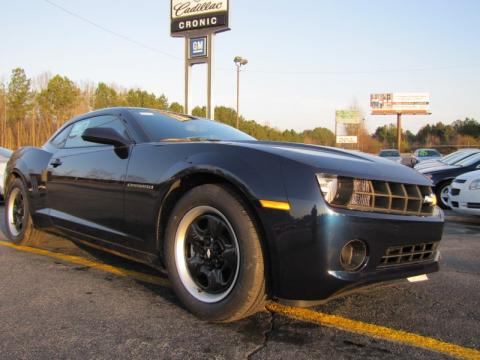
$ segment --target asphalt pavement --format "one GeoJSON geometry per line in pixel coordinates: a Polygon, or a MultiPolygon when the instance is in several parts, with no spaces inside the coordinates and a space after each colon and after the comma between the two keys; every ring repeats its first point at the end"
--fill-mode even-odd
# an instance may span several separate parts
{"type": "MultiPolygon", "coordinates": [[[[410,345],[400,337],[398,341],[387,341],[383,336],[373,337],[368,331],[368,324],[385,327],[397,333],[399,329],[409,334],[417,334],[437,342],[472,350],[466,358],[480,358],[480,221],[473,218],[468,223],[448,221],[441,247],[441,272],[429,275],[429,281],[418,283],[401,282],[394,285],[376,287],[334,300],[325,305],[310,309],[319,314],[337,315],[342,319],[350,319],[366,325],[364,333],[361,328],[353,332],[335,325],[323,326],[308,320],[297,320],[274,311],[265,311],[242,321],[224,325],[210,324],[198,320],[183,308],[168,286],[157,285],[128,276],[119,276],[107,269],[121,269],[163,279],[164,275],[143,266],[112,256],[81,249],[64,239],[49,236],[37,247],[48,251],[33,253],[25,249],[10,247],[3,243],[4,235],[0,234],[0,340],[0,358],[5,359],[209,359],[385,359],[449,359],[448,351],[441,353],[426,341],[420,347],[410,345]],[[105,265],[105,269],[73,261],[73,257],[105,265]]],[[[3,207],[0,214],[3,220],[3,207]]]]}

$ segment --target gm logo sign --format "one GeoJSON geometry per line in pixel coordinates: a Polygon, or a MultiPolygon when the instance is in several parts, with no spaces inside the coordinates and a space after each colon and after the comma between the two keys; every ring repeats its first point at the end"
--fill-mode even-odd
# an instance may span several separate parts
{"type": "Polygon", "coordinates": [[[207,57],[208,53],[207,52],[207,37],[201,37],[197,38],[192,38],[188,41],[190,41],[189,46],[189,58],[191,59],[198,58],[207,57]]]}

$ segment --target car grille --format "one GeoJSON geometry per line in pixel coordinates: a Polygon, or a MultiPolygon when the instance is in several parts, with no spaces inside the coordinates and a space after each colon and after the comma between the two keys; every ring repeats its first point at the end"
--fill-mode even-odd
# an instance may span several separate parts
{"type": "Polygon", "coordinates": [[[480,209],[480,203],[467,203],[467,207],[471,209],[480,209]]]}
{"type": "Polygon", "coordinates": [[[460,194],[461,190],[459,189],[452,188],[450,192],[452,196],[458,196],[460,194]]]}
{"type": "Polygon", "coordinates": [[[336,206],[354,210],[366,211],[405,215],[428,216],[433,215],[434,207],[431,203],[426,203],[425,198],[433,195],[433,193],[430,187],[390,182],[342,178],[339,179],[337,195],[331,204],[336,206]]]}
{"type": "Polygon", "coordinates": [[[422,243],[424,244],[408,245],[392,247],[387,249],[385,255],[381,259],[379,267],[387,267],[394,266],[417,263],[422,262],[433,260],[434,258],[438,243],[422,243]]]}

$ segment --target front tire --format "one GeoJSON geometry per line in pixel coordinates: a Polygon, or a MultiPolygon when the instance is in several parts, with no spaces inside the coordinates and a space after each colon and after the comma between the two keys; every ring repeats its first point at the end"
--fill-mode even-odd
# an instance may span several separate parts
{"type": "Polygon", "coordinates": [[[229,187],[209,184],[200,186],[191,190],[182,197],[172,212],[166,232],[164,250],[167,270],[175,293],[184,305],[199,318],[214,322],[230,322],[246,317],[261,309],[265,296],[264,258],[257,227],[241,198],[229,187]]]}
{"type": "Polygon", "coordinates": [[[448,203],[449,193],[449,188],[451,184],[450,180],[445,182],[443,182],[437,186],[436,194],[440,208],[448,210],[450,207],[448,203]]]}
{"type": "Polygon", "coordinates": [[[36,241],[39,236],[40,232],[34,228],[30,212],[29,200],[26,188],[23,182],[18,178],[14,178],[8,183],[5,199],[5,210],[4,214],[5,222],[5,231],[7,239],[11,242],[17,245],[22,245],[26,246],[31,245],[36,241]]]}

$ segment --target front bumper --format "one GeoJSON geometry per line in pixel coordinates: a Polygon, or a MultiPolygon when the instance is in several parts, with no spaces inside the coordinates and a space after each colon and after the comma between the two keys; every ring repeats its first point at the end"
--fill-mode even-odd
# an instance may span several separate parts
{"type": "Polygon", "coordinates": [[[449,205],[453,211],[463,214],[470,215],[480,215],[480,208],[476,208],[471,206],[480,203],[480,197],[471,196],[473,192],[468,190],[469,183],[462,184],[453,182],[450,187],[449,194],[449,205]]]}
{"type": "Polygon", "coordinates": [[[364,286],[379,282],[390,281],[438,271],[439,252],[435,252],[430,260],[420,262],[382,267],[381,260],[388,248],[429,243],[439,244],[443,230],[443,212],[436,208],[434,216],[424,217],[382,214],[343,210],[333,210],[319,203],[310,213],[288,225],[277,226],[276,237],[275,261],[277,265],[274,271],[274,296],[282,300],[311,302],[328,299],[364,286]],[[352,239],[360,239],[366,243],[368,248],[368,261],[358,272],[346,272],[340,264],[340,253],[343,246],[352,239]]]}

